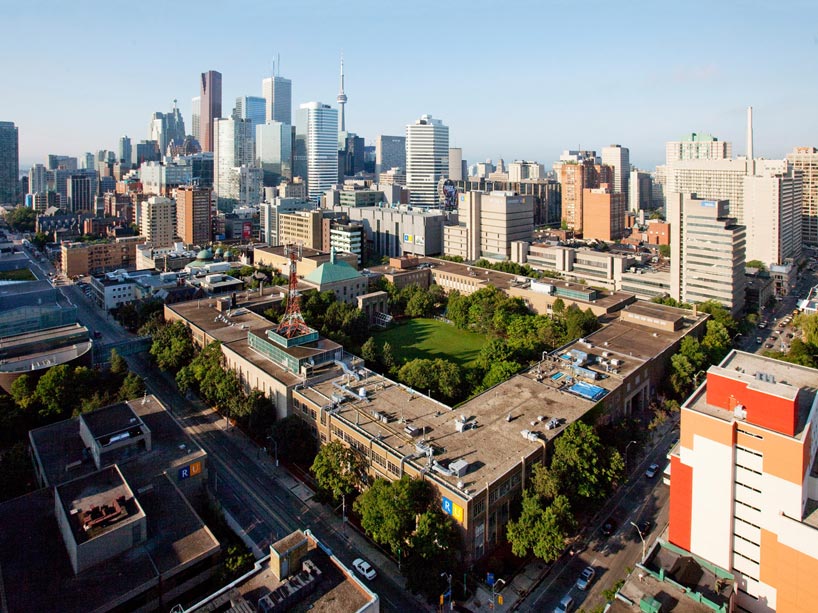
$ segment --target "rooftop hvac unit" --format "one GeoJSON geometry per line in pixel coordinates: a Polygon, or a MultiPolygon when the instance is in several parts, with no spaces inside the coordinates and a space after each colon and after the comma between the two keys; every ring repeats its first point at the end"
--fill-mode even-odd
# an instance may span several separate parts
{"type": "Polygon", "coordinates": [[[469,464],[466,460],[461,458],[449,464],[449,469],[458,477],[464,477],[468,470],[469,464]]]}
{"type": "Polygon", "coordinates": [[[522,432],[521,430],[521,435],[526,439],[533,442],[539,441],[539,434],[536,432],[531,431],[527,430],[523,430],[522,432]]]}

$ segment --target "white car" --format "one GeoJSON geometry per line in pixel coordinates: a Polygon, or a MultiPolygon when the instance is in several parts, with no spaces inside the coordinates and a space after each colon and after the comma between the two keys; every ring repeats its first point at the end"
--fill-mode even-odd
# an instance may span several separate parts
{"type": "Polygon", "coordinates": [[[377,577],[377,573],[373,567],[366,561],[360,558],[356,558],[352,564],[355,569],[368,580],[373,580],[377,577]]]}
{"type": "Polygon", "coordinates": [[[652,463],[648,468],[645,473],[646,478],[653,478],[656,474],[659,469],[659,465],[655,463],[652,463]]]}
{"type": "Polygon", "coordinates": [[[576,583],[576,587],[580,590],[586,590],[595,577],[595,570],[592,566],[587,566],[581,573],[576,583]]]}

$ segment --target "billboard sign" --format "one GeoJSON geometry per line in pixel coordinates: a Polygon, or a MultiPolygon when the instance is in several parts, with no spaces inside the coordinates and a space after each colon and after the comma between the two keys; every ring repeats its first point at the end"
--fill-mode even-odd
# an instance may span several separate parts
{"type": "Polygon", "coordinates": [[[462,524],[464,520],[464,511],[462,507],[446,497],[442,497],[442,502],[441,507],[444,512],[445,513],[451,516],[456,520],[462,524]]]}
{"type": "Polygon", "coordinates": [[[178,480],[184,480],[197,475],[202,472],[202,465],[201,461],[197,461],[182,467],[178,469],[178,480]]]}

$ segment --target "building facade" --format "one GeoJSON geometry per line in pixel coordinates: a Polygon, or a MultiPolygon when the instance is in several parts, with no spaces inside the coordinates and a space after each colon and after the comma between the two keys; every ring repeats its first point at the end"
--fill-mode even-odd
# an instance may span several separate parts
{"type": "Polygon", "coordinates": [[[396,136],[378,135],[375,144],[376,152],[375,173],[377,177],[386,172],[394,168],[399,168],[398,174],[405,175],[406,167],[406,136],[396,136]]]}
{"type": "Polygon", "coordinates": [[[624,236],[625,224],[625,214],[627,203],[626,194],[622,192],[615,192],[607,185],[599,188],[583,190],[583,238],[612,242],[620,239],[624,236]]]}
{"type": "Polygon", "coordinates": [[[765,176],[749,176],[745,178],[743,190],[745,224],[747,229],[747,260],[759,260],[768,266],[797,260],[801,257],[803,243],[802,228],[803,177],[800,173],[792,171],[765,176]]]}
{"type": "Polygon", "coordinates": [[[801,225],[803,242],[810,245],[818,245],[818,150],[814,147],[796,147],[793,152],[787,154],[786,158],[795,170],[801,172],[803,184],[802,216],[801,225]]]}
{"type": "Polygon", "coordinates": [[[152,196],[141,206],[140,229],[141,235],[145,237],[147,241],[157,248],[165,248],[173,245],[176,228],[176,203],[169,198],[161,196],[152,196]]]}
{"type": "Polygon", "coordinates": [[[666,143],[666,164],[684,160],[719,159],[732,159],[732,142],[720,141],[715,137],[709,134],[690,133],[678,141],[670,141],[666,143]]]}
{"type": "Polygon", "coordinates": [[[341,207],[341,211],[353,222],[360,222],[364,227],[366,235],[367,253],[380,256],[399,257],[405,254],[428,255],[440,255],[443,251],[443,236],[444,216],[441,212],[410,209],[404,207],[341,207]]]}
{"type": "Polygon", "coordinates": [[[449,128],[438,119],[434,119],[431,115],[424,115],[414,123],[406,126],[406,164],[407,186],[410,191],[410,202],[413,206],[434,207],[439,205],[438,182],[448,174],[449,166],[448,156],[449,150],[449,128]]]}
{"type": "Polygon", "coordinates": [[[214,130],[214,191],[216,195],[219,210],[230,210],[238,204],[240,197],[240,186],[234,170],[244,165],[254,165],[255,131],[252,121],[241,119],[227,118],[216,120],[214,130]]]}
{"type": "Polygon", "coordinates": [[[1,121],[0,126],[0,205],[16,204],[18,197],[19,175],[19,135],[17,126],[12,122],[1,121]]]}
{"type": "Polygon", "coordinates": [[[264,124],[266,120],[266,98],[255,96],[241,96],[236,98],[235,106],[232,115],[234,119],[240,119],[252,121],[255,126],[264,124]]]}
{"type": "Polygon", "coordinates": [[[275,121],[268,121],[255,127],[255,159],[256,165],[263,170],[263,186],[277,186],[283,178],[288,181],[292,179],[292,170],[293,133],[290,125],[275,121]]]}
{"type": "Polygon", "coordinates": [[[216,71],[209,71],[201,74],[200,105],[199,125],[200,135],[199,141],[203,151],[210,152],[214,151],[214,143],[215,121],[222,117],[222,74],[216,71]]]}
{"type": "Polygon", "coordinates": [[[629,157],[629,149],[617,144],[613,144],[608,147],[603,147],[601,154],[602,164],[611,167],[613,175],[612,188],[612,193],[622,193],[626,195],[626,203],[629,190],[629,179],[631,171],[629,157]]]}
{"type": "Polygon", "coordinates": [[[211,204],[212,190],[205,188],[200,188],[192,186],[181,186],[176,191],[176,235],[187,245],[198,245],[203,246],[211,241],[211,204]]]}
{"type": "Polygon", "coordinates": [[[292,80],[277,76],[273,76],[262,80],[262,94],[265,101],[265,121],[274,121],[289,125],[292,125],[292,80]]]}
{"type": "Polygon", "coordinates": [[[323,194],[338,180],[338,111],[325,104],[318,102],[309,102],[301,105],[297,113],[294,168],[293,173],[305,179],[307,184],[308,196],[311,201],[318,202],[323,194]]]}

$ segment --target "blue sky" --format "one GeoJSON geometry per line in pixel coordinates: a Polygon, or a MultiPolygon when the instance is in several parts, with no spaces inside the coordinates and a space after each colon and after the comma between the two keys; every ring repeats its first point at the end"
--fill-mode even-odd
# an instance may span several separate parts
{"type": "Polygon", "coordinates": [[[223,73],[223,110],[228,114],[237,95],[261,95],[261,79],[269,75],[275,54],[281,54],[281,75],[293,80],[293,105],[314,99],[335,105],[340,52],[346,59],[347,127],[372,142],[377,134],[403,134],[407,123],[428,112],[450,126],[450,146],[459,146],[470,163],[488,158],[535,159],[549,166],[564,148],[600,148],[614,142],[630,148],[632,164],[649,169],[664,160],[664,143],[691,131],[708,132],[734,142],[734,154],[744,153],[745,107],[754,106],[756,156],[781,157],[795,146],[818,144],[818,4],[812,0],[793,0],[782,5],[761,1],[659,2],[535,1],[392,0],[215,2],[149,1],[121,4],[83,0],[27,0],[2,8],[0,120],[13,121],[20,127],[21,170],[50,153],[73,154],[115,147],[120,134],[144,140],[151,112],[168,110],[176,97],[189,128],[191,98],[198,94],[198,74],[211,68],[223,73]]]}

